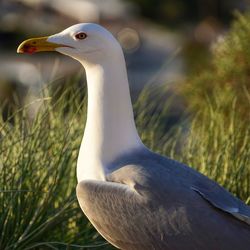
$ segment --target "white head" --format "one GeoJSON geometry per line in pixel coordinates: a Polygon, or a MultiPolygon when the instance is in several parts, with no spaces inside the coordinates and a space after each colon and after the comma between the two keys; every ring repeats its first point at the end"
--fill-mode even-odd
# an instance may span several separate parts
{"type": "Polygon", "coordinates": [[[33,53],[41,51],[56,51],[74,58],[82,63],[86,70],[88,86],[88,111],[87,120],[85,128],[84,137],[82,142],[78,160],[77,175],[79,181],[85,179],[105,179],[104,175],[107,173],[106,165],[121,154],[142,146],[141,141],[136,131],[129,91],[126,68],[121,47],[112,34],[102,27],[96,24],[78,24],[68,28],[60,33],[47,37],[31,39],[24,41],[18,48],[18,53],[33,53]]]}
{"type": "Polygon", "coordinates": [[[17,51],[19,53],[32,53],[44,51],[57,51],[61,53],[69,56],[79,61],[84,64],[98,64],[110,57],[114,57],[122,53],[122,49],[117,41],[111,33],[101,26],[96,24],[90,23],[80,23],[82,24],[77,24],[70,27],[57,34],[46,37],[29,39],[20,44],[17,51]]]}

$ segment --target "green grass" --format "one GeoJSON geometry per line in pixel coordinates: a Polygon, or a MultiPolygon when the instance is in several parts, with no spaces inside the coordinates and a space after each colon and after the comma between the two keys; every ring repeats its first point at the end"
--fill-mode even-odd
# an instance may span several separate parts
{"type": "Polygon", "coordinates": [[[76,104],[82,96],[79,90],[74,94],[75,88],[63,91],[58,100],[54,101],[55,97],[58,93],[54,91],[52,99],[48,92],[44,91],[45,97],[37,101],[41,105],[38,114],[32,122],[27,118],[31,104],[12,115],[9,120],[0,122],[1,133],[0,148],[0,205],[0,228],[1,234],[0,249],[45,249],[49,248],[72,249],[79,248],[75,246],[69,248],[68,243],[85,246],[87,250],[89,245],[101,245],[100,249],[104,249],[102,238],[97,234],[80,210],[75,195],[76,179],[75,174],[78,151],[84,127],[85,115],[85,98],[80,102],[76,104]]]}
{"type": "MultiPolygon", "coordinates": [[[[0,120],[0,233],[0,249],[114,249],[99,236],[85,217],[79,207],[75,196],[76,178],[76,162],[86,117],[86,105],[85,86],[80,89],[74,85],[69,88],[52,88],[44,90],[41,99],[36,101],[40,106],[39,111],[33,120],[29,120],[30,105],[14,112],[7,121],[0,120]]],[[[184,121],[170,131],[166,132],[163,125],[167,118],[169,102],[163,103],[159,113],[153,110],[158,110],[157,93],[154,100],[149,100],[148,90],[145,90],[138,99],[135,108],[136,121],[140,135],[147,146],[156,151],[174,158],[195,167],[201,172],[217,181],[244,201],[250,203],[250,133],[249,120],[244,120],[238,116],[235,107],[238,100],[234,96],[227,119],[220,112],[220,100],[219,95],[212,98],[219,102],[213,105],[207,98],[207,110],[201,110],[184,121]],[[199,114],[206,111],[205,115],[199,114]]]]}

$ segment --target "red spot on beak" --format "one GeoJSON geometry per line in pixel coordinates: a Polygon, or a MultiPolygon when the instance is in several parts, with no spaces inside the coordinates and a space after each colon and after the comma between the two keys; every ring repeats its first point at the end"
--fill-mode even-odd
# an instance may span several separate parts
{"type": "Polygon", "coordinates": [[[37,50],[37,48],[36,47],[28,46],[24,46],[22,50],[24,53],[32,54],[36,52],[37,50]]]}

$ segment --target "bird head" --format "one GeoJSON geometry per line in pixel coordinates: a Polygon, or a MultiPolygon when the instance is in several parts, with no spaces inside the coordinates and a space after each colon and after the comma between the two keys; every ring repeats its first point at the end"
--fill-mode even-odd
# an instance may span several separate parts
{"type": "Polygon", "coordinates": [[[111,57],[115,55],[115,51],[120,52],[121,48],[117,41],[111,33],[101,26],[96,24],[90,23],[83,23],[74,25],[66,29],[59,33],[50,36],[37,38],[33,38],[23,41],[19,46],[17,50],[18,53],[27,53],[32,54],[37,52],[50,51],[57,51],[61,53],[71,57],[83,63],[100,63],[101,60],[105,60],[107,57],[111,57]]]}

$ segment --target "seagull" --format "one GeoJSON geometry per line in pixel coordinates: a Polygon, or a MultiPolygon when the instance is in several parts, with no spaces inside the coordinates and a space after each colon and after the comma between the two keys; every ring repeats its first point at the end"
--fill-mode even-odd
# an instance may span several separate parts
{"type": "Polygon", "coordinates": [[[130,250],[235,250],[250,250],[250,207],[227,191],[215,182],[191,168],[181,163],[150,151],[142,142],[139,136],[135,125],[124,56],[120,44],[111,33],[98,24],[88,23],[74,25],[57,34],[46,37],[28,39],[20,44],[17,53],[33,53],[43,51],[57,51],[78,60],[86,70],[88,92],[87,119],[77,164],[77,177],[78,183],[76,189],[77,198],[82,211],[101,235],[116,248],[130,250]]]}

